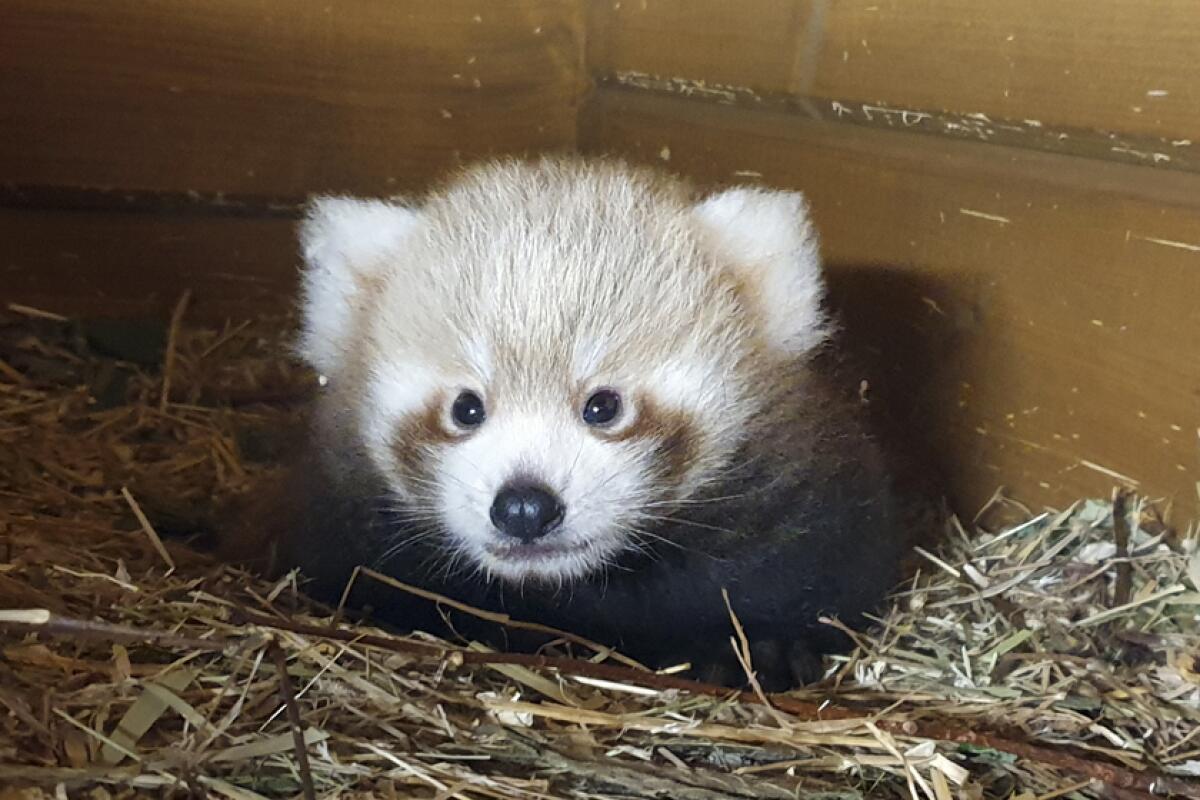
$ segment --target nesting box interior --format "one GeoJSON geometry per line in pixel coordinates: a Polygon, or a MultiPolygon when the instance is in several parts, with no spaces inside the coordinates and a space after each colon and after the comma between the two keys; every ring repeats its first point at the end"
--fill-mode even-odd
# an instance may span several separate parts
{"type": "MultiPolygon", "coordinates": [[[[959,563],[935,556],[901,620],[862,646],[879,661],[850,661],[836,679],[867,693],[873,668],[903,676],[882,695],[854,695],[875,713],[919,695],[929,702],[904,720],[868,727],[845,706],[839,744],[818,695],[708,723],[700,734],[679,733],[680,686],[664,676],[619,713],[574,684],[566,691],[534,670],[540,663],[465,654],[558,706],[536,706],[481,678],[472,700],[511,732],[502,769],[486,780],[438,750],[452,767],[361,750],[430,797],[559,796],[556,783],[504,783],[525,768],[584,774],[587,747],[622,748],[691,776],[653,785],[639,764],[608,765],[580,783],[597,796],[790,797],[794,784],[742,782],[785,761],[711,761],[722,777],[702,772],[690,735],[748,746],[855,747],[894,771],[896,791],[943,800],[974,784],[957,770],[971,758],[1028,758],[1027,783],[990,785],[986,795],[1091,792],[1108,780],[1117,798],[1163,789],[1197,798],[1198,664],[1186,662],[1187,630],[1151,640],[1168,595],[1195,606],[1200,566],[1182,550],[1150,556],[1074,617],[1061,611],[1080,574],[1051,562],[1066,549],[1092,566],[1139,543],[1153,550],[1200,517],[1200,48],[1200,17],[1191,0],[1164,0],[1152,8],[1111,0],[832,3],[825,0],[559,0],[376,2],[3,0],[0,4],[0,312],[5,323],[160,319],[180,360],[168,374],[199,409],[212,387],[224,405],[269,400],[262,386],[240,401],[235,384],[249,373],[283,384],[279,319],[292,308],[298,265],[295,225],[307,195],[330,192],[380,196],[420,191],[453,167],[489,155],[559,152],[610,154],[672,170],[707,186],[747,183],[802,190],[809,198],[846,347],[861,365],[861,391],[884,425],[913,447],[913,469],[930,470],[965,521],[1001,489],[1034,510],[1028,527],[978,546],[955,538],[955,558],[991,558],[1012,576],[1040,581],[1026,612],[1067,653],[1035,678],[1023,674],[1027,631],[955,616],[1009,578],[979,584],[959,563]],[[1088,663],[1068,633],[1079,622],[1101,642],[1156,652],[1155,685],[1079,678],[1088,663]],[[976,631],[977,657],[1014,678],[1004,691],[976,691],[953,649],[928,644],[946,627],[976,631]],[[1110,494],[1119,485],[1157,502],[1130,534],[1125,515],[1091,503],[1059,516],[1035,512],[1110,494]],[[971,735],[969,714],[1002,702],[1014,725],[1039,736],[971,735]],[[572,744],[548,761],[535,728],[578,725],[572,744]],[[977,748],[951,763],[939,749],[896,751],[904,735],[977,748]],[[1040,714],[1079,681],[1088,695],[1046,724],[1040,714]],[[1107,692],[1143,699],[1100,713],[1107,692]],[[1074,737],[1085,745],[1069,752],[1038,750],[1074,737]],[[223,347],[231,360],[225,372],[204,360],[223,347]],[[652,717],[635,705],[663,701],[652,717]]],[[[196,651],[250,677],[242,696],[276,738],[223,741],[235,718],[218,675],[190,672],[213,696],[156,688],[146,729],[170,707],[210,738],[208,757],[231,763],[289,753],[293,743],[253,678],[280,653],[236,627],[270,618],[283,587],[239,587],[244,614],[200,625],[180,598],[197,602],[195,585],[175,577],[153,591],[174,604],[156,643],[196,651]]],[[[31,740],[63,755],[64,765],[0,769],[0,780],[47,776],[69,783],[102,761],[108,786],[141,774],[144,788],[165,791],[194,765],[132,769],[135,737],[94,739],[109,721],[46,712],[16,696],[31,670],[81,670],[110,657],[126,680],[152,673],[121,654],[148,618],[132,612],[120,626],[72,632],[103,648],[49,656],[24,644],[0,678],[0,698],[25,745],[0,745],[0,761],[18,762],[31,740]],[[74,725],[83,738],[53,738],[74,725]]],[[[371,645],[348,633],[293,624],[278,642],[308,678],[339,674],[367,698],[304,743],[323,759],[360,717],[420,742],[396,697],[379,693],[337,659],[372,664],[371,645]],[[313,636],[334,636],[340,655],[313,648],[313,636]]],[[[244,468],[226,441],[250,448],[226,417],[188,407],[189,419],[164,414],[145,424],[177,443],[177,451],[123,450],[151,486],[185,478],[209,458],[221,479],[244,468]]],[[[149,556],[121,542],[62,568],[74,579],[104,573],[107,591],[136,591],[124,567],[165,553],[133,493],[109,495],[155,542],[149,556]]],[[[64,462],[95,419],[37,435],[57,460],[44,482],[77,481],[77,530],[105,525],[85,487],[93,468],[64,462]]],[[[38,528],[50,555],[70,553],[76,529],[33,526],[42,502],[0,476],[0,535],[38,528]]],[[[44,419],[21,366],[0,362],[0,443],[44,419]]],[[[352,786],[356,762],[332,758],[278,778],[281,793],[352,786]]],[[[0,597],[64,614],[81,606],[20,583],[16,569],[0,571],[0,597]]],[[[426,644],[393,645],[387,674],[439,709],[438,680],[397,677],[426,644]]],[[[122,381],[120,389],[165,412],[168,388],[159,372],[122,381]]],[[[205,789],[235,799],[273,794],[263,783],[202,779],[205,789]]],[[[461,735],[476,722],[463,709],[423,721],[461,735]]],[[[621,677],[574,663],[595,690],[621,677]]],[[[39,327],[38,356],[64,351],[39,327]]],[[[839,750],[826,750],[820,770],[835,772],[839,750]]]]}
{"type": "Polygon", "coordinates": [[[1184,519],[1197,509],[1200,468],[1200,156],[1200,68],[1191,53],[1200,25],[1187,0],[1162,4],[1151,15],[1121,3],[986,9],[945,2],[911,4],[571,2],[298,5],[217,1],[186,5],[10,1],[0,11],[0,96],[5,134],[0,140],[2,298],[66,314],[167,315],[183,290],[193,290],[192,319],[221,320],[287,307],[298,267],[293,222],[306,194],[331,191],[378,195],[418,190],[454,165],[491,154],[578,150],[659,164],[707,184],[747,182],[802,189],[810,198],[848,338],[863,355],[874,400],[932,444],[960,507],[977,507],[1001,485],[1031,503],[1062,503],[1128,482],[1169,501],[1184,519]]]}

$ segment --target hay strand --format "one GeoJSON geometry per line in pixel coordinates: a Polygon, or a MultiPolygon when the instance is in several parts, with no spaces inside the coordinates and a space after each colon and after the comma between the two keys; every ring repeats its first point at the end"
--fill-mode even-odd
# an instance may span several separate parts
{"type": "MultiPolygon", "coordinates": [[[[1008,798],[1200,796],[1200,557],[1194,527],[1169,528],[1149,500],[1124,489],[1107,501],[1083,500],[1064,510],[1020,509],[999,493],[989,505],[1026,515],[999,532],[951,520],[944,546],[921,553],[924,563],[851,653],[828,659],[823,683],[785,695],[731,691],[623,662],[596,643],[561,637],[597,657],[582,659],[558,648],[535,654],[493,652],[480,645],[356,626],[304,599],[294,578],[269,583],[209,560],[174,541],[213,529],[215,504],[253,490],[277,468],[278,442],[293,435],[298,405],[316,381],[281,358],[285,323],[264,319],[209,331],[173,322],[172,365],[131,365],[80,345],[74,325],[54,315],[20,308],[0,318],[0,360],[11,369],[0,374],[0,616],[0,782],[44,794],[101,790],[122,797],[201,793],[230,798],[324,797],[509,798],[783,798],[814,794],[830,798],[1008,798]]],[[[731,639],[748,675],[754,668],[731,608],[731,639]]]]}

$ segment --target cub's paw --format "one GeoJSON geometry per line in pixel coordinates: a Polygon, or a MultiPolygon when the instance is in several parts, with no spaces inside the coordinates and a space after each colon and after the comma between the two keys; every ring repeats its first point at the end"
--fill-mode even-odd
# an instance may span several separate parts
{"type": "MultiPolygon", "coordinates": [[[[769,693],[781,692],[815,682],[823,676],[822,658],[803,640],[759,639],[750,644],[751,666],[762,689],[769,693]]],[[[687,676],[702,682],[733,688],[746,688],[750,685],[746,673],[734,654],[730,642],[726,639],[709,647],[696,647],[674,659],[673,663],[691,662],[692,667],[687,676]]]]}

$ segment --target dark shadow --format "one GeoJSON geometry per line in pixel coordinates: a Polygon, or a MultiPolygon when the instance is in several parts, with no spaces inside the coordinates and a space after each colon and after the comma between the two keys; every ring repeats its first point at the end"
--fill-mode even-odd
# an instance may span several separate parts
{"type": "Polygon", "coordinates": [[[952,298],[963,294],[949,291],[950,281],[887,265],[833,264],[828,271],[830,305],[840,328],[836,346],[822,357],[845,388],[865,401],[873,429],[893,464],[899,488],[919,533],[933,527],[932,536],[941,532],[942,524],[928,515],[944,516],[944,511],[930,511],[948,501],[950,511],[959,512],[954,498],[955,454],[949,452],[944,432],[946,420],[941,419],[956,393],[958,351],[975,325],[974,313],[952,298]]]}

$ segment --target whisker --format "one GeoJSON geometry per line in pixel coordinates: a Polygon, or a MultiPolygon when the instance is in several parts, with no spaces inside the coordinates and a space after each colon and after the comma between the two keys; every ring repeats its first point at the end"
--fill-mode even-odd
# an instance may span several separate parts
{"type": "Polygon", "coordinates": [[[652,501],[641,505],[646,508],[681,506],[697,506],[741,499],[747,497],[749,493],[740,493],[713,497],[685,498],[672,500],[652,501]]]}
{"type": "Polygon", "coordinates": [[[697,528],[737,536],[737,532],[728,528],[692,520],[682,517],[675,517],[645,514],[641,514],[641,518],[667,523],[689,526],[697,528]]]}

